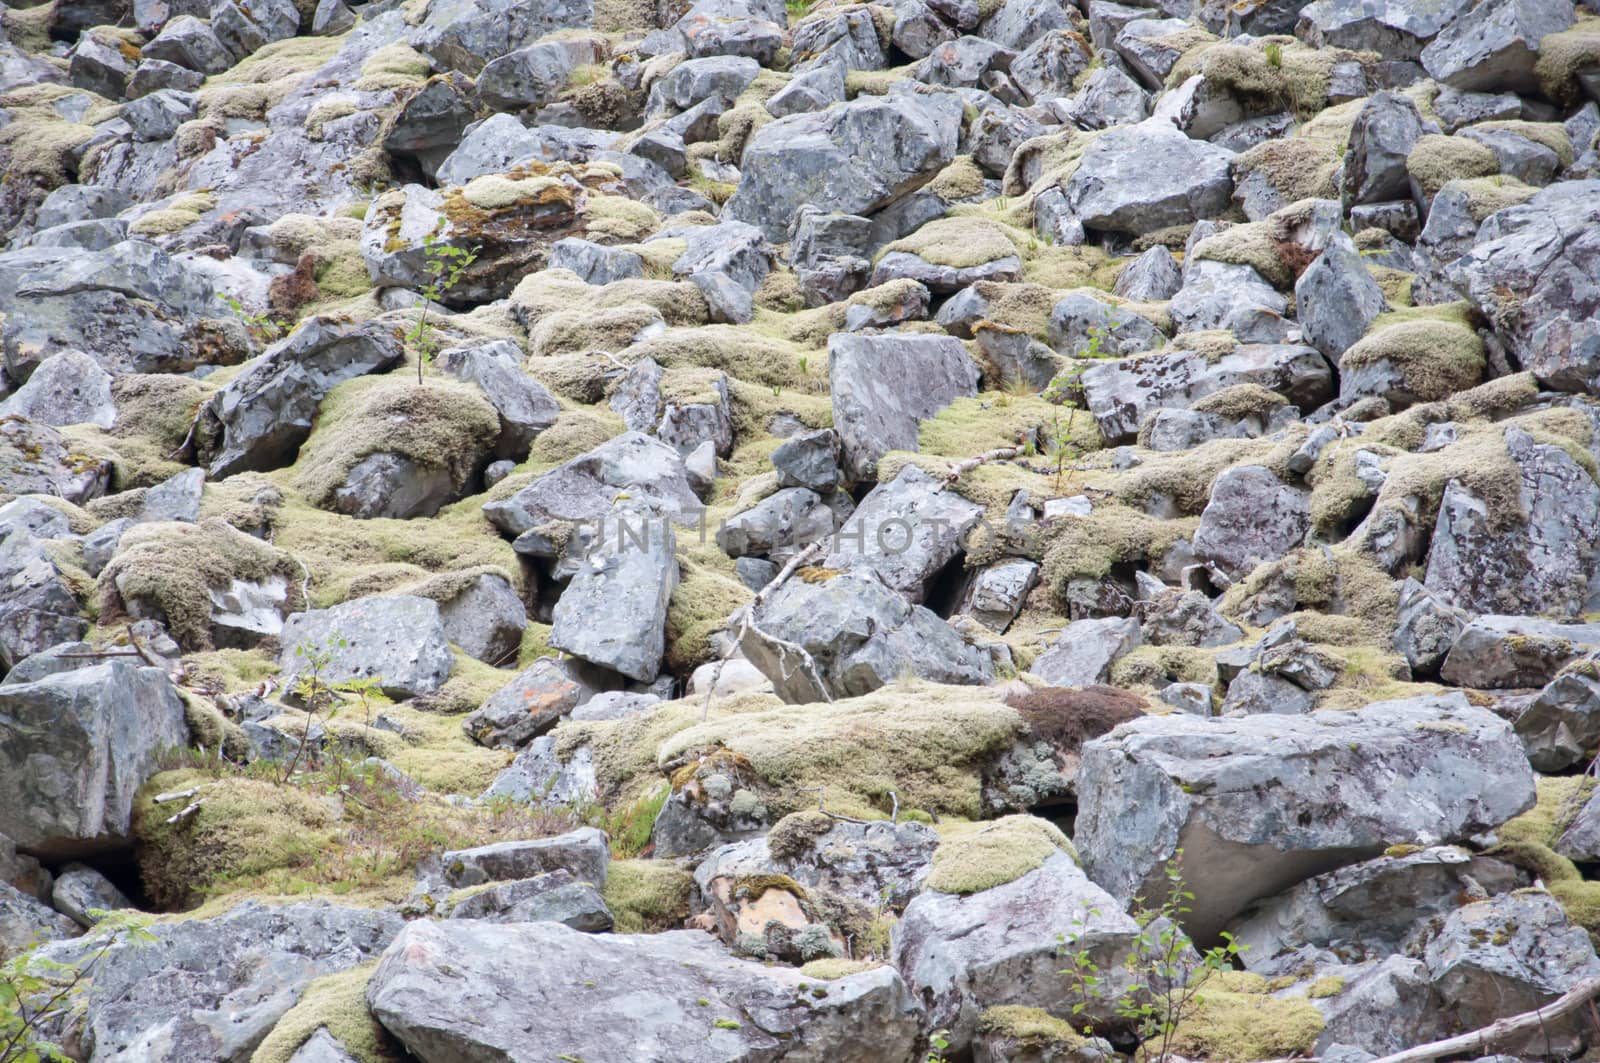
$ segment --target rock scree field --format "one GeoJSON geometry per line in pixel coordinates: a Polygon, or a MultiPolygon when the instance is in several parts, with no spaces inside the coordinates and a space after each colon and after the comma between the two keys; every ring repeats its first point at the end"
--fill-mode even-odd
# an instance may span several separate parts
{"type": "Polygon", "coordinates": [[[1600,1056],[1600,0],[0,0],[0,1063],[1570,1063],[1600,1056]]]}

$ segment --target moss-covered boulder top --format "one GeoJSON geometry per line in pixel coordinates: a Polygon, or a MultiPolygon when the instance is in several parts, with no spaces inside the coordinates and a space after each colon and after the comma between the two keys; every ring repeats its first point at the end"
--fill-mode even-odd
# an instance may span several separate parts
{"type": "MultiPolygon", "coordinates": [[[[46,1055],[175,1063],[829,1060],[880,1063],[1384,1057],[1528,1013],[1600,975],[1600,795],[1600,156],[1600,3],[1595,0],[1274,0],[1267,2],[616,0],[27,0],[0,10],[0,994],[0,1063],[46,1055]]],[[[1600,1050],[1579,1008],[1475,1047],[1552,1063],[1600,1050]]]]}

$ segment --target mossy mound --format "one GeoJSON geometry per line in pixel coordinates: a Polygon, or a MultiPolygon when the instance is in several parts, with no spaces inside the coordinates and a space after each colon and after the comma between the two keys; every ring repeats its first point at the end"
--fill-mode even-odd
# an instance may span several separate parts
{"type": "Polygon", "coordinates": [[[948,828],[933,856],[931,870],[925,882],[926,888],[945,893],[964,894],[978,893],[1015,880],[1043,865],[1049,857],[1060,851],[1077,859],[1076,851],[1064,834],[1048,821],[1029,815],[1011,815],[995,821],[965,828],[948,828]]]}
{"type": "Polygon", "coordinates": [[[196,524],[165,522],[136,525],[124,534],[116,557],[100,574],[98,585],[103,610],[114,615],[125,611],[133,600],[143,609],[163,617],[172,636],[187,650],[211,649],[210,619],[213,606],[209,592],[226,590],[234,580],[261,582],[277,576],[286,582],[290,608],[305,606],[297,597],[301,570],[291,556],[212,517],[196,524]]]}
{"type": "Polygon", "coordinates": [[[1168,76],[1168,87],[1175,87],[1195,73],[1202,73],[1209,83],[1245,106],[1249,112],[1259,114],[1287,111],[1303,118],[1319,113],[1327,104],[1333,66],[1342,62],[1357,62],[1367,66],[1378,58],[1371,53],[1359,53],[1337,48],[1310,49],[1291,37],[1279,36],[1258,38],[1247,45],[1220,43],[1191,50],[1180,59],[1168,76]]]}
{"type": "Polygon", "coordinates": [[[1008,257],[1019,257],[1019,250],[1008,226],[992,220],[975,217],[951,216],[930,221],[909,236],[888,244],[880,254],[903,252],[913,254],[934,265],[956,268],[970,268],[1008,257]]]}
{"type": "Polygon", "coordinates": [[[804,976],[824,981],[832,981],[858,974],[884,966],[879,962],[861,960],[852,960],[840,957],[828,957],[807,962],[799,969],[804,976]]]}
{"type": "MultiPolygon", "coordinates": [[[[1572,165],[1574,158],[1574,147],[1564,125],[1558,122],[1537,122],[1522,120],[1496,120],[1477,124],[1474,128],[1486,131],[1496,131],[1510,133],[1546,147],[1555,154],[1563,167],[1572,165]]],[[[1600,36],[1594,39],[1600,42],[1600,36]]]]}
{"type": "Polygon", "coordinates": [[[1450,180],[1489,177],[1499,172],[1499,164],[1494,152],[1486,146],[1468,138],[1426,133],[1418,141],[1406,161],[1408,173],[1429,200],[1450,180]]]}
{"type": "Polygon", "coordinates": [[[1512,177],[1496,174],[1489,177],[1453,180],[1441,189],[1459,189],[1467,195],[1467,208],[1472,219],[1480,224],[1494,213],[1526,202],[1538,193],[1538,189],[1512,177]]]}
{"type": "Polygon", "coordinates": [[[1420,319],[1386,324],[1380,318],[1363,338],[1345,352],[1340,363],[1341,372],[1350,373],[1385,364],[1399,377],[1390,385],[1386,396],[1394,405],[1441,400],[1481,383],[1486,364],[1486,348],[1474,329],[1454,321],[1420,319]]]}
{"type": "Polygon", "coordinates": [[[331,508],[336,490],[343,486],[351,470],[364,459],[378,453],[397,454],[423,469],[444,469],[458,492],[464,489],[489,455],[499,431],[499,415],[475,386],[434,378],[421,385],[404,375],[362,377],[339,386],[324,401],[316,427],[297,461],[296,486],[312,504],[331,508]]]}
{"type": "Polygon", "coordinates": [[[1022,729],[1021,717],[989,690],[902,681],[868,695],[823,705],[791,706],[708,721],[671,736],[661,744],[657,760],[664,771],[722,749],[745,758],[771,792],[762,798],[778,814],[794,811],[812,800],[802,789],[824,785],[830,810],[879,815],[890,807],[889,791],[896,791],[900,806],[971,818],[982,814],[981,775],[985,762],[1008,747],[1022,729]]]}
{"type": "Polygon", "coordinates": [[[730,574],[713,571],[692,563],[682,563],[680,567],[680,581],[669,601],[666,632],[667,646],[665,663],[667,668],[677,674],[686,675],[717,656],[711,638],[725,627],[729,616],[752,598],[751,591],[730,574]]]}
{"type": "Polygon", "coordinates": [[[1179,1022],[1167,1046],[1169,1051],[1184,1058],[1229,1060],[1237,1063],[1311,1055],[1324,1023],[1320,1011],[1305,998],[1269,996],[1266,984],[1260,976],[1226,972],[1208,978],[1189,1012],[1179,1022]]]}
{"type": "Polygon", "coordinates": [[[616,860],[609,865],[602,897],[614,916],[616,933],[652,933],[680,929],[689,915],[693,876],[670,862],[638,859],[616,860]]]}
{"type": "Polygon", "coordinates": [[[1543,882],[1548,892],[1556,899],[1572,922],[1588,931],[1593,940],[1600,942],[1600,882],[1588,880],[1571,860],[1555,852],[1554,846],[1593,794],[1597,782],[1588,776],[1542,777],[1537,780],[1537,799],[1535,807],[1499,827],[1496,832],[1501,844],[1489,852],[1518,866],[1543,882]]]}
{"type": "Polygon", "coordinates": [[[1058,1018],[1039,1008],[1011,1005],[990,1007],[979,1016],[978,1029],[981,1034],[1003,1038],[1021,1047],[1069,1052],[1083,1045],[1084,1037],[1065,1020],[1058,1018]]]}
{"type": "Polygon", "coordinates": [[[1334,140],[1305,136],[1265,141],[1239,154],[1231,164],[1236,181],[1243,175],[1260,172],[1287,203],[1313,198],[1336,198],[1338,190],[1336,180],[1340,162],[1338,147],[1334,140]]]}
{"type": "Polygon", "coordinates": [[[372,1015],[366,1004],[366,989],[375,966],[375,961],[320,978],[306,987],[299,1000],[277,1023],[251,1056],[250,1063],[288,1063],[305,1043],[320,1029],[326,1029],[358,1063],[398,1063],[410,1057],[372,1015]]]}
{"type": "Polygon", "coordinates": [[[1578,77],[1579,72],[1600,67],[1600,19],[1587,18],[1568,30],[1544,36],[1539,43],[1535,72],[1544,95],[1566,107],[1573,106],[1582,99],[1582,90],[1578,77]]]}

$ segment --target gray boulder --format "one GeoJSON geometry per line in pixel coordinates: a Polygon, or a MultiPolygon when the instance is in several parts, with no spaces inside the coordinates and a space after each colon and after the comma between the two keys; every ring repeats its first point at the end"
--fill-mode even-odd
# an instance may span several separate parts
{"type": "Polygon", "coordinates": [[[1310,878],[1285,892],[1252,905],[1230,929],[1246,950],[1241,957],[1247,969],[1270,977],[1292,973],[1308,964],[1319,966],[1377,960],[1400,952],[1417,922],[1456,909],[1465,895],[1508,892],[1521,884],[1512,865],[1456,846],[1435,846],[1408,853],[1380,857],[1310,878]]]}
{"type": "Polygon", "coordinates": [[[979,372],[962,343],[953,337],[918,335],[853,335],[836,333],[829,337],[829,370],[835,430],[839,435],[847,478],[856,482],[873,478],[878,459],[891,450],[918,450],[918,426],[960,397],[976,395],[979,372]]]}
{"type": "MultiPolygon", "coordinates": [[[[1581,980],[1600,975],[1600,964],[1586,931],[1570,923],[1560,904],[1546,892],[1527,890],[1476,901],[1450,912],[1421,955],[1445,1015],[1461,1028],[1476,1029],[1505,1016],[1533,1010],[1571,989],[1581,980]]],[[[1506,1046],[1527,1045],[1520,1054],[1541,1051],[1551,1042],[1573,1044],[1581,1027],[1570,1021],[1549,1023],[1545,1028],[1506,1046]]]]}
{"type": "MultiPolygon", "coordinates": [[[[220,917],[151,924],[147,929],[154,941],[118,940],[95,966],[94,976],[83,995],[83,1044],[96,1059],[143,1059],[154,1063],[191,1063],[198,1060],[245,1061],[314,980],[365,963],[377,956],[402,928],[397,913],[313,903],[269,906],[248,900],[220,917]]],[[[92,936],[49,946],[43,956],[59,963],[83,962],[104,946],[92,936]]]]}
{"type": "Polygon", "coordinates": [[[73,863],[65,866],[53,885],[51,900],[56,909],[69,917],[86,929],[91,928],[97,920],[90,913],[94,911],[107,912],[135,908],[134,904],[101,873],[85,865],[73,863]]]}
{"type": "Polygon", "coordinates": [[[556,604],[549,645],[645,683],[656,679],[665,650],[665,626],[668,604],[679,578],[679,566],[675,556],[676,540],[670,519],[632,501],[589,528],[579,529],[585,537],[579,568],[556,604]]]}
{"type": "Polygon", "coordinates": [[[497,923],[555,922],[582,932],[596,933],[610,930],[615,922],[597,887],[588,882],[575,880],[569,872],[557,870],[510,882],[492,884],[450,905],[446,917],[452,919],[471,919],[497,923]]]}
{"type": "Polygon", "coordinates": [[[1593,279],[1600,275],[1600,180],[1562,182],[1541,191],[1526,203],[1498,212],[1483,223],[1475,245],[1449,268],[1452,282],[1482,310],[1509,351],[1548,388],[1592,394],[1600,385],[1600,283],[1593,279]]]}
{"type": "Polygon", "coordinates": [[[1146,251],[1119,272],[1114,287],[1114,293],[1122,298],[1134,301],[1161,301],[1170,299],[1182,286],[1181,269],[1171,253],[1165,246],[1158,245],[1146,251]]]}
{"type": "Polygon", "coordinates": [[[1600,542],[1600,485],[1560,446],[1539,443],[1522,430],[1511,426],[1504,431],[1506,450],[1521,476],[1517,514],[1490,512],[1491,504],[1454,479],[1445,488],[1423,579],[1426,588],[1447,604],[1481,613],[1578,615],[1587,594],[1596,547],[1600,542]]]}
{"type": "Polygon", "coordinates": [[[290,0],[251,0],[245,3],[237,3],[233,0],[213,0],[211,8],[211,25],[222,44],[240,57],[248,56],[268,44],[276,41],[294,37],[299,29],[300,17],[297,6],[290,0]]]}
{"type": "Polygon", "coordinates": [[[441,618],[447,639],[468,655],[489,664],[498,665],[514,659],[527,624],[526,608],[515,589],[503,576],[496,573],[483,573],[474,577],[448,597],[439,600],[441,618]]]}
{"type": "Polygon", "coordinates": [[[553,922],[493,926],[471,921],[421,921],[408,924],[382,959],[369,984],[367,1002],[374,1016],[418,1058],[478,1063],[532,1063],[550,1058],[550,1050],[587,1060],[670,1058],[681,1063],[748,1063],[826,1058],[841,1063],[910,1063],[918,1027],[916,1008],[896,971],[882,967],[827,982],[825,995],[800,991],[819,984],[797,970],[732,959],[718,943],[698,931],[592,937],[553,922]]]}
{"type": "Polygon", "coordinates": [[[0,831],[29,853],[51,860],[115,852],[128,846],[135,793],[155,770],[160,753],[186,745],[189,738],[183,703],[163,670],[117,660],[45,676],[33,681],[0,686],[0,831]]]}
{"type": "Polygon", "coordinates": [[[756,622],[741,639],[743,654],[771,680],[779,697],[790,703],[805,703],[866,694],[906,674],[942,683],[982,685],[992,680],[993,666],[987,653],[967,644],[950,626],[925,607],[911,604],[869,572],[857,571],[837,575],[819,583],[790,579],[757,609],[756,622]]]}
{"type": "Polygon", "coordinates": [[[1439,672],[1446,683],[1481,689],[1542,687],[1551,681],[1567,663],[1600,648],[1600,623],[1557,623],[1520,615],[1479,615],[1465,625],[1446,656],[1439,672]]]}
{"type": "Polygon", "coordinates": [[[964,537],[982,519],[983,507],[952,492],[943,491],[944,484],[916,466],[906,466],[892,481],[875,486],[839,529],[831,552],[822,564],[835,569],[871,569],[884,584],[906,596],[913,603],[922,603],[934,578],[962,553],[964,537]]]}
{"type": "Polygon", "coordinates": [[[785,240],[789,224],[803,204],[810,203],[829,213],[867,214],[921,186],[954,157],[961,104],[952,98],[953,114],[938,97],[925,104],[910,96],[865,97],[815,113],[794,114],[762,126],[749,140],[742,159],[739,187],[724,209],[725,217],[758,225],[770,241],[785,240]]]}
{"type": "Polygon", "coordinates": [[[503,748],[519,748],[550,729],[564,717],[591,699],[597,692],[572,663],[542,656],[487,699],[484,704],[465,718],[462,725],[466,734],[482,745],[503,748]]]}
{"type": "Polygon", "coordinates": [[[847,496],[830,495],[827,499],[806,488],[782,488],[752,506],[734,513],[720,524],[716,534],[717,545],[730,556],[737,558],[753,555],[788,557],[800,547],[833,535],[848,510],[847,496]]]}
{"type": "Polygon", "coordinates": [[[533,6],[510,0],[452,0],[430,4],[413,44],[439,66],[475,76],[487,62],[559,30],[590,27],[594,17],[593,0],[560,0],[533,6]]]}
{"type": "Polygon", "coordinates": [[[1365,334],[1367,327],[1386,307],[1386,302],[1376,281],[1367,270],[1364,260],[1350,239],[1340,232],[1332,237],[1322,252],[1297,280],[1294,287],[1297,316],[1305,342],[1316,348],[1337,368],[1342,354],[1365,334]]]}
{"type": "Polygon", "coordinates": [[[1136,125],[1112,129],[1092,142],[1064,187],[1070,207],[1087,228],[1138,235],[1223,214],[1230,207],[1232,188],[1229,163],[1234,153],[1205,142],[1190,139],[1164,119],[1152,119],[1136,125]]]}
{"type": "Polygon", "coordinates": [[[1344,162],[1342,196],[1346,211],[1352,206],[1406,198],[1411,187],[1405,161],[1423,132],[1421,117],[1414,102],[1397,92],[1383,91],[1371,96],[1362,107],[1350,132],[1344,162]]]}
{"type": "Polygon", "coordinates": [[[1157,327],[1144,317],[1083,292],[1076,292],[1063,297],[1052,307],[1047,325],[1047,337],[1052,348],[1063,354],[1075,356],[1084,355],[1097,336],[1099,354],[1104,357],[1130,355],[1157,349],[1165,343],[1165,337],[1157,327]]]}
{"type": "Polygon", "coordinates": [[[1197,258],[1184,270],[1184,285],[1172,298],[1169,308],[1175,330],[1181,332],[1227,330],[1243,343],[1279,344],[1286,341],[1290,333],[1288,321],[1288,301],[1252,266],[1197,258]]]}
{"type": "Polygon", "coordinates": [[[1554,773],[1591,760],[1593,752],[1600,743],[1600,681],[1576,671],[1555,677],[1517,717],[1515,728],[1525,747],[1531,764],[1540,773],[1554,773]]]}
{"type": "Polygon", "coordinates": [[[592,827],[584,827],[558,836],[528,840],[504,842],[464,850],[446,851],[440,858],[446,881],[455,888],[471,887],[490,882],[520,880],[559,870],[570,873],[575,880],[604,887],[609,861],[609,845],[604,832],[592,827]]]}
{"type": "Polygon", "coordinates": [[[1141,644],[1142,636],[1139,621],[1129,618],[1108,617],[1073,621],[1063,629],[1053,645],[1036,659],[1028,670],[1053,687],[1084,687],[1104,682],[1114,662],[1141,644]]]}
{"type": "Polygon", "coordinates": [[[1315,0],[1301,8],[1295,34],[1314,48],[1332,47],[1375,51],[1393,60],[1415,60],[1440,31],[1472,6],[1472,0],[1447,0],[1434,4],[1391,4],[1378,0],[1315,0]]]}
{"type": "Polygon", "coordinates": [[[1041,866],[1008,883],[965,896],[925,890],[908,905],[893,937],[893,962],[927,1010],[926,1024],[949,1031],[950,1046],[959,1052],[972,1040],[982,1011],[1001,1004],[1036,1007],[1089,1020],[1110,1018],[1110,1000],[1090,1001],[1090,1011],[1079,1017],[1071,1007],[1082,999],[1070,964],[1062,953],[1087,951],[1107,980],[1106,998],[1114,997],[1121,965],[1140,929],[1118,901],[1084,875],[1070,855],[1058,852],[1049,856],[1041,866]]]}
{"type": "Polygon", "coordinates": [[[487,62],[476,78],[475,87],[481,99],[495,109],[508,111],[535,109],[553,101],[565,86],[573,69],[580,64],[597,60],[595,50],[591,42],[579,40],[551,40],[535,43],[500,55],[487,62]]]}
{"type": "Polygon", "coordinates": [[[507,340],[495,340],[480,345],[448,348],[438,353],[434,363],[446,373],[477,385],[496,410],[500,420],[500,434],[494,451],[497,456],[520,461],[526,457],[532,441],[555,422],[561,409],[554,396],[522,369],[522,352],[516,344],[507,340]]]}
{"type": "Polygon", "coordinates": [[[85,606],[69,580],[45,545],[26,530],[20,528],[6,534],[0,542],[0,663],[9,670],[24,659],[58,644],[82,638],[88,629],[85,606]]]}
{"type": "Polygon", "coordinates": [[[1198,941],[1209,939],[1256,898],[1273,895],[1311,876],[1381,854],[1390,844],[1452,842],[1491,828],[1533,806],[1533,774],[1510,726],[1459,694],[1375,703],[1357,711],[1324,711],[1304,715],[1206,719],[1182,714],[1138,719],[1084,745],[1077,780],[1079,802],[1076,841],[1090,877],[1119,899],[1161,897],[1167,886],[1164,865],[1181,847],[1184,879],[1196,896],[1186,923],[1198,941]]]}
{"type": "Polygon", "coordinates": [[[116,417],[116,408],[111,397],[111,377],[94,359],[79,351],[64,350],[43,359],[24,385],[0,403],[0,416],[21,416],[39,423],[58,427],[77,424],[93,424],[101,428],[110,428],[116,417]]]}
{"type": "Polygon", "coordinates": [[[1324,358],[1313,348],[1293,345],[1245,344],[1216,360],[1182,349],[1089,366],[1079,378],[1089,407],[1107,443],[1133,442],[1147,415],[1160,408],[1184,408],[1208,394],[1240,384],[1256,384],[1281,394],[1301,409],[1315,409],[1334,395],[1333,376],[1324,358]]]}
{"type": "Polygon", "coordinates": [[[552,244],[547,268],[571,270],[588,284],[603,285],[619,280],[642,277],[644,273],[643,259],[637,254],[620,248],[609,247],[578,238],[565,238],[552,244]]]}
{"type": "Polygon", "coordinates": [[[181,67],[209,75],[223,72],[233,65],[235,58],[219,39],[207,21],[190,14],[181,14],[167,22],[156,36],[140,50],[143,58],[165,61],[181,67]]]}
{"type": "Polygon", "coordinates": [[[1303,542],[1310,528],[1310,491],[1283,483],[1266,467],[1249,465],[1233,467],[1218,475],[1192,540],[1196,557],[1224,582],[1235,582],[1247,576],[1258,564],[1278,559],[1303,542]]]}
{"type": "Polygon", "coordinates": [[[640,432],[627,431],[546,474],[507,499],[488,503],[483,507],[486,518],[506,535],[521,537],[515,545],[520,552],[537,553],[544,548],[536,534],[524,535],[551,523],[596,522],[609,513],[619,494],[652,507],[656,512],[676,517],[691,517],[702,507],[690,484],[683,458],[674,448],[640,432]]]}
{"type": "Polygon", "coordinates": [[[780,487],[801,487],[820,493],[831,493],[841,484],[840,460],[841,450],[839,437],[831,428],[795,434],[772,451],[771,460],[777,474],[780,487]]]}
{"type": "Polygon", "coordinates": [[[1442,27],[1435,39],[1419,54],[1422,65],[1431,78],[1457,89],[1476,91],[1507,91],[1530,94],[1540,90],[1534,70],[1542,37],[1568,29],[1574,22],[1574,5],[1568,0],[1493,0],[1476,4],[1442,27]]]}
{"type": "Polygon", "coordinates": [[[454,664],[438,604],[430,599],[404,595],[357,598],[326,609],[292,614],[285,622],[280,636],[282,648],[279,659],[284,689],[292,691],[301,677],[308,677],[318,654],[332,654],[318,676],[322,682],[334,683],[372,678],[389,698],[402,699],[433,693],[446,683],[454,664]]]}
{"type": "Polygon", "coordinates": [[[4,963],[36,945],[46,942],[76,937],[83,930],[74,920],[5,882],[0,880],[0,963],[4,963]]]}
{"type": "Polygon", "coordinates": [[[308,435],[323,397],[339,383],[394,366],[403,358],[403,348],[395,326],[376,322],[348,323],[320,315],[304,322],[291,334],[271,347],[201,407],[195,434],[198,455],[214,479],[242,471],[267,471],[291,460],[308,435]]]}
{"type": "Polygon", "coordinates": [[[106,494],[111,485],[112,462],[76,454],[65,436],[51,427],[22,417],[0,418],[0,489],[13,494],[38,494],[56,496],[78,505],[106,494]]]}

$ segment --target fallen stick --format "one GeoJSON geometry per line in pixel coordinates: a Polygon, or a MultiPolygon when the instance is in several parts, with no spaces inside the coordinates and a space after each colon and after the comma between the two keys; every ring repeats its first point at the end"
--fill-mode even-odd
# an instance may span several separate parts
{"type": "Polygon", "coordinates": [[[1373,1063],[1424,1063],[1444,1057],[1469,1052],[1488,1054],[1490,1044],[1511,1035],[1540,1029],[1549,1021],[1572,1013],[1600,995],[1600,976],[1581,981],[1565,994],[1550,1003],[1532,1011],[1508,1017],[1474,1031],[1411,1048],[1378,1059],[1373,1063]]]}

